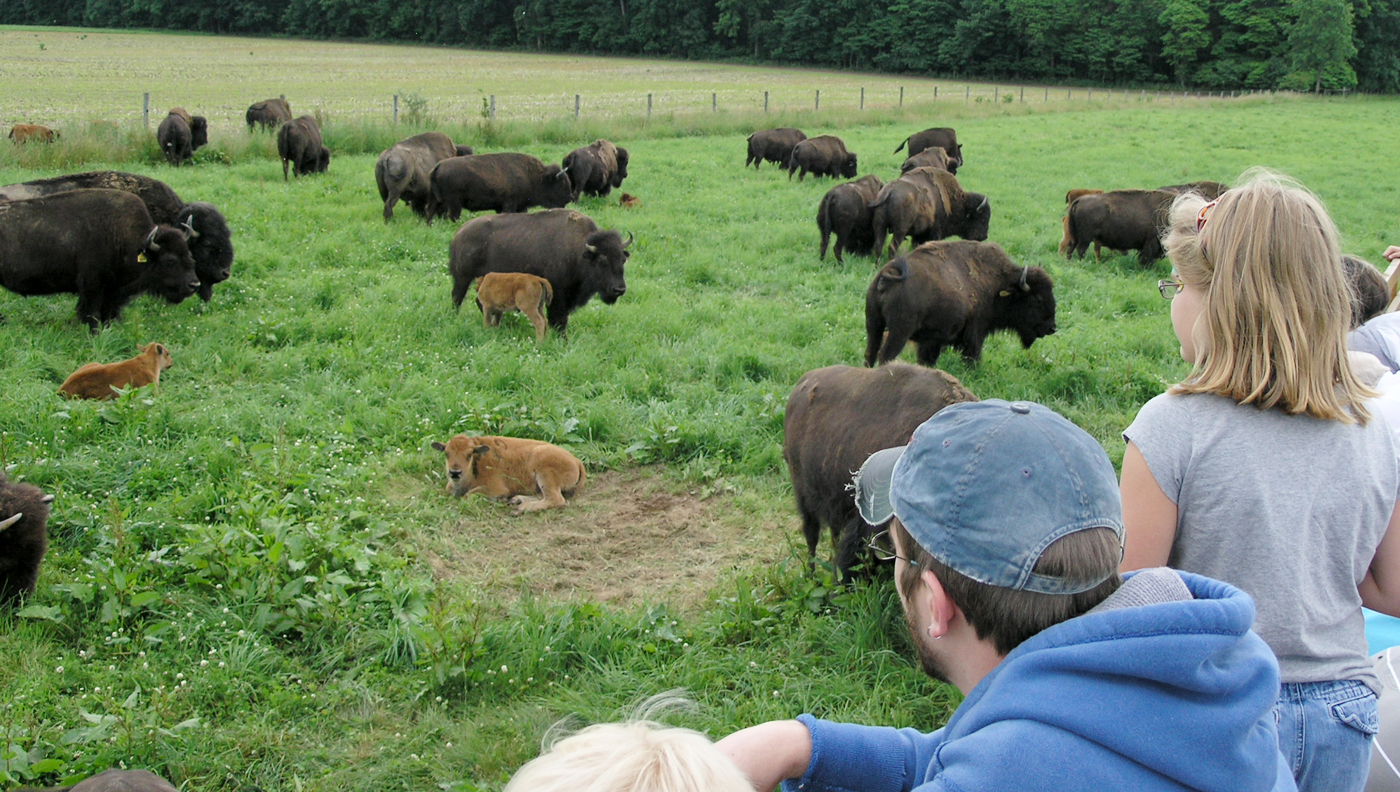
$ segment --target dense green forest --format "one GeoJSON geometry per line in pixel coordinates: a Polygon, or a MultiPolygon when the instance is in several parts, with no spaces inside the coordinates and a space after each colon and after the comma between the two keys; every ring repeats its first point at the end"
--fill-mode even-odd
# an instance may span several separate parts
{"type": "Polygon", "coordinates": [[[193,30],[214,33],[413,42],[536,51],[722,59],[970,77],[1123,85],[1165,85],[1209,89],[1357,89],[1373,92],[1400,92],[1400,0],[911,0],[0,0],[0,23],[193,30]]]}

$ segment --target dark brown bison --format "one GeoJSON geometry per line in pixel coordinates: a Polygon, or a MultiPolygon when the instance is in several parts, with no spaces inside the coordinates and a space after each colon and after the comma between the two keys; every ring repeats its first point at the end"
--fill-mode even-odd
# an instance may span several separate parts
{"type": "Polygon", "coordinates": [[[117,189],[140,196],[155,224],[187,229],[188,245],[200,283],[197,294],[207,303],[212,297],[213,286],[230,278],[234,255],[230,231],[224,216],[214,205],[204,202],[185,203],[165,182],[146,176],[116,171],[95,171],[63,176],[0,187],[0,201],[31,199],[77,189],[117,189]]]}
{"type": "Polygon", "coordinates": [[[812,173],[817,176],[829,176],[833,178],[855,178],[858,172],[857,155],[847,151],[844,142],[838,137],[831,135],[823,135],[801,141],[794,146],[788,166],[789,180],[794,172],[799,173],[799,181],[802,181],[807,173],[812,173]]]}
{"type": "Polygon", "coordinates": [[[817,223],[821,237],[820,256],[823,261],[827,251],[830,235],[835,234],[836,240],[834,251],[837,261],[843,261],[843,251],[847,250],[867,256],[873,251],[872,214],[869,204],[874,200],[885,184],[876,175],[866,175],[857,180],[836,186],[827,192],[820,203],[817,214],[817,223]]]}
{"type": "Polygon", "coordinates": [[[1055,333],[1055,301],[1051,278],[1042,268],[1016,265],[996,243],[965,241],[928,242],[889,263],[877,273],[866,295],[867,367],[895,360],[909,340],[916,342],[918,363],[934,367],[945,345],[956,347],[970,364],[979,361],[986,336],[1000,329],[1014,330],[1028,349],[1037,338],[1055,333]]]}
{"type": "Polygon", "coordinates": [[[808,139],[804,132],[794,128],[779,128],[768,130],[757,131],[747,138],[748,152],[745,167],[752,163],[757,171],[763,161],[776,163],[781,168],[787,168],[790,161],[793,149],[798,143],[808,139]]]}
{"type": "MultiPolygon", "coordinates": [[[[1102,194],[1104,190],[1094,189],[1070,189],[1065,196],[1066,212],[1062,219],[1063,231],[1062,241],[1059,246],[1059,253],[1068,257],[1069,253],[1075,246],[1075,241],[1071,230],[1069,221],[1068,208],[1078,197],[1091,194],[1102,194]]],[[[1101,245],[1096,243],[1094,247],[1096,262],[1100,257],[1101,245]]]]}
{"type": "Polygon", "coordinates": [[[872,370],[839,365],[808,371],[796,384],[786,404],[784,427],[784,452],[810,557],[815,555],[823,524],[829,527],[835,552],[834,563],[844,579],[849,577],[869,536],[880,529],[867,525],[859,516],[850,487],[853,475],[871,454],[884,449],[907,444],[915,428],[948,404],[978,400],[957,379],[943,372],[894,362],[872,370]]]}
{"type": "Polygon", "coordinates": [[[177,167],[193,157],[193,152],[207,144],[207,120],[201,116],[193,116],[182,108],[177,107],[171,109],[165,119],[159,124],[157,132],[157,141],[168,162],[177,167]]]}
{"type": "Polygon", "coordinates": [[[877,252],[884,249],[886,234],[892,234],[887,255],[893,256],[907,236],[914,244],[943,239],[955,235],[966,239],[980,241],[988,237],[991,210],[988,197],[977,193],[965,193],[955,177],[950,173],[932,168],[915,168],[884,187],[870,205],[872,212],[872,228],[877,252]]]}
{"type": "Polygon", "coordinates": [[[256,124],[260,125],[263,131],[274,129],[293,118],[288,101],[282,98],[274,98],[251,104],[244,115],[250,133],[256,124]]]}
{"type": "Polygon", "coordinates": [[[575,202],[580,194],[607,196],[614,187],[619,187],[627,175],[628,153],[626,149],[617,147],[608,140],[600,139],[587,146],[576,149],[564,157],[562,170],[567,173],[573,186],[575,202]]]}
{"type": "Polygon", "coordinates": [[[284,182],[288,180],[288,165],[296,176],[325,172],[328,168],[330,153],[324,146],[318,123],[313,116],[305,115],[285,123],[277,131],[277,143],[284,174],[284,182]]]}
{"type": "Polygon", "coordinates": [[[1189,183],[1159,187],[1158,189],[1179,194],[1194,192],[1209,200],[1216,200],[1230,188],[1226,185],[1212,181],[1200,181],[1189,183]]]}
{"type": "Polygon", "coordinates": [[[51,143],[62,137],[60,133],[45,126],[30,124],[17,124],[12,126],[8,136],[17,145],[33,142],[51,143]]]}
{"type": "Polygon", "coordinates": [[[426,217],[430,224],[436,216],[445,214],[453,221],[458,219],[463,209],[474,212],[493,210],[499,213],[525,212],[529,207],[562,208],[573,200],[574,192],[570,177],[557,165],[546,165],[533,155],[505,152],[447,159],[436,165],[430,176],[431,192],[426,217]]]}
{"type": "Polygon", "coordinates": [[[935,146],[926,149],[920,153],[907,158],[900,168],[901,173],[905,173],[917,167],[930,167],[956,174],[957,163],[949,159],[945,150],[940,146],[935,146]]]}
{"type": "Polygon", "coordinates": [[[0,467],[0,606],[34,593],[41,562],[47,550],[47,521],[53,496],[46,494],[32,484],[8,482],[4,470],[0,467]]]}
{"type": "Polygon", "coordinates": [[[95,334],[101,325],[117,319],[124,305],[140,293],[155,294],[175,304],[192,295],[200,285],[186,241],[187,232],[155,224],[138,196],[117,190],[90,189],[65,192],[41,198],[0,203],[0,286],[22,296],[78,293],[77,315],[95,334]]]}
{"type": "Polygon", "coordinates": [[[375,165],[375,177],[381,199],[384,203],[383,215],[386,222],[392,218],[394,205],[401,199],[418,215],[425,216],[428,202],[431,194],[430,179],[432,171],[438,162],[459,155],[459,151],[465,147],[467,155],[471,154],[471,146],[455,146],[450,137],[440,132],[425,132],[403,140],[381,153],[375,165]]]}
{"type": "Polygon", "coordinates": [[[597,293],[606,304],[614,304],[626,291],[624,266],[630,255],[626,250],[632,242],[631,234],[624,243],[617,231],[600,229],[591,218],[573,210],[556,209],[532,214],[505,214],[478,217],[463,225],[449,245],[449,268],[453,279],[452,300],[459,307],[474,280],[492,272],[522,272],[546,278],[554,292],[547,311],[549,323],[559,335],[565,334],[570,313],[584,305],[597,293]]]}
{"type": "Polygon", "coordinates": [[[1164,255],[1160,235],[1167,223],[1170,206],[1178,194],[1163,190],[1118,190],[1105,193],[1085,195],[1077,198],[1070,204],[1068,218],[1074,253],[1082,259],[1090,244],[1100,244],[1104,247],[1120,251],[1137,250],[1140,267],[1149,266],[1164,255]]]}
{"type": "Polygon", "coordinates": [[[931,147],[942,147],[945,151],[951,162],[955,162],[957,167],[961,167],[964,163],[960,145],[957,141],[955,129],[950,128],[930,128],[914,134],[907,138],[893,152],[897,153],[908,145],[908,156],[912,157],[931,147]]]}
{"type": "Polygon", "coordinates": [[[174,786],[164,779],[147,770],[123,770],[113,768],[88,778],[71,787],[59,787],[44,789],[23,789],[15,792],[178,792],[174,786]]]}

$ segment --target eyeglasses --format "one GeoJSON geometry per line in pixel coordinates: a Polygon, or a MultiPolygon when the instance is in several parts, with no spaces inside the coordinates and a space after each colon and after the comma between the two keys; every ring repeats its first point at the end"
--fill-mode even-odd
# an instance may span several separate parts
{"type": "Polygon", "coordinates": [[[1161,296],[1164,299],[1170,300],[1184,289],[1184,282],[1179,277],[1174,275],[1170,278],[1159,280],[1157,285],[1161,296]]]}
{"type": "Polygon", "coordinates": [[[877,560],[884,562],[902,559],[910,566],[919,567],[918,563],[893,551],[893,544],[889,528],[873,536],[867,546],[877,560]],[[890,547],[886,548],[885,543],[889,543],[890,547]]]}

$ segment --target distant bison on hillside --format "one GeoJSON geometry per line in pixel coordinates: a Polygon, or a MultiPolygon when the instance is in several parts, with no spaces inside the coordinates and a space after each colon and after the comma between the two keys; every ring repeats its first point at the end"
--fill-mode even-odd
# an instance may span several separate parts
{"type": "Polygon", "coordinates": [[[195,151],[208,143],[207,120],[202,116],[193,116],[179,106],[170,110],[166,118],[162,120],[157,130],[157,141],[168,162],[172,165],[178,167],[185,161],[191,159],[195,151]]]}
{"type": "Polygon", "coordinates": [[[275,129],[280,125],[293,119],[289,104],[284,98],[276,98],[253,103],[245,113],[245,118],[249,131],[253,131],[255,124],[261,125],[263,131],[275,129]]]}
{"type": "Polygon", "coordinates": [[[908,145],[908,157],[914,157],[926,149],[937,146],[944,149],[950,161],[956,163],[956,167],[950,170],[955,172],[957,166],[961,167],[964,163],[960,145],[957,141],[955,129],[950,128],[930,128],[914,134],[904,140],[893,152],[897,153],[908,145]]]}
{"type": "Polygon", "coordinates": [[[290,164],[295,177],[324,172],[328,169],[331,154],[324,146],[318,123],[313,116],[305,115],[284,124],[277,131],[277,143],[284,174],[284,182],[288,180],[288,168],[290,164]]]}
{"type": "Polygon", "coordinates": [[[778,164],[780,168],[787,168],[791,158],[793,148],[800,142],[806,140],[807,136],[801,130],[793,128],[779,128],[768,130],[757,131],[747,138],[747,156],[745,167],[751,164],[758,170],[762,162],[766,161],[778,164]]]}

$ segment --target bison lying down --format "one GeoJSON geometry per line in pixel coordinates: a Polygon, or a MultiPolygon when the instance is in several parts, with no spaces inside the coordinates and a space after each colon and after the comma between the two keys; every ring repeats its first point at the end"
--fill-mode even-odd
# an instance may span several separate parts
{"type": "Polygon", "coordinates": [[[867,526],[860,517],[849,488],[853,474],[875,451],[907,444],[915,428],[944,407],[957,402],[976,401],[976,397],[955,378],[942,371],[895,363],[873,369],[835,366],[809,371],[801,377],[787,401],[784,425],[784,457],[788,465],[797,506],[810,555],[815,555],[823,523],[830,528],[835,554],[834,563],[844,578],[848,578],[867,537],[877,529],[867,526]]]}
{"type": "Polygon", "coordinates": [[[496,436],[471,437],[460,433],[446,443],[434,442],[431,447],[445,453],[449,493],[454,496],[478,494],[497,500],[508,499],[521,513],[565,506],[565,497],[574,495],[585,483],[586,473],[582,463],[567,450],[542,441],[496,436]]]}
{"type": "Polygon", "coordinates": [[[477,281],[477,304],[483,315],[485,327],[497,327],[504,313],[517,310],[524,314],[535,329],[537,343],[541,343],[545,338],[547,327],[544,312],[553,298],[553,291],[548,279],[525,273],[494,272],[484,276],[477,281]]]}
{"type": "Polygon", "coordinates": [[[47,521],[53,496],[30,484],[8,482],[4,470],[0,467],[0,606],[22,596],[34,593],[41,561],[47,549],[47,521]]]}
{"type": "Polygon", "coordinates": [[[166,347],[158,343],[152,343],[145,346],[140,354],[130,359],[116,363],[106,364],[95,362],[85,364],[68,377],[60,387],[59,392],[71,398],[114,399],[117,395],[116,388],[135,388],[158,383],[161,371],[171,366],[173,361],[166,347]]]}
{"type": "Polygon", "coordinates": [[[30,124],[15,124],[11,129],[8,136],[15,144],[24,144],[35,141],[49,143],[61,138],[60,133],[45,126],[30,124]]]}

